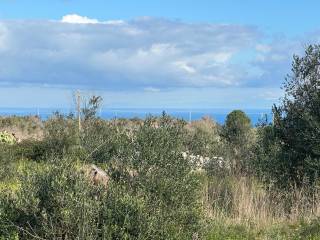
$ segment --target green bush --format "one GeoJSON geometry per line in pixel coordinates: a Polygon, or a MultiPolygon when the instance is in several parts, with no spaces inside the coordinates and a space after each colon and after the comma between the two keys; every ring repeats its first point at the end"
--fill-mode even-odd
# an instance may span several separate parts
{"type": "Polygon", "coordinates": [[[247,115],[243,111],[239,110],[235,110],[227,115],[226,121],[223,127],[222,135],[226,139],[228,147],[226,150],[229,154],[231,169],[234,174],[248,174],[249,170],[249,161],[251,154],[251,148],[255,140],[255,135],[252,129],[251,121],[247,115]]]}
{"type": "Polygon", "coordinates": [[[319,109],[320,101],[319,87],[320,89],[318,67],[320,59],[320,45],[311,45],[306,48],[304,56],[294,56],[292,67],[292,73],[288,75],[284,83],[285,96],[279,106],[274,106],[273,111],[274,121],[272,125],[260,127],[259,140],[259,144],[256,149],[257,155],[257,162],[260,167],[259,172],[263,173],[263,177],[283,188],[289,188],[295,185],[300,186],[307,184],[311,186],[317,183],[320,170],[320,146],[319,142],[320,136],[320,113],[319,109]]]}
{"type": "Polygon", "coordinates": [[[62,158],[66,156],[74,154],[80,156],[84,155],[82,154],[80,146],[80,139],[76,121],[72,115],[66,117],[56,112],[50,119],[45,122],[43,131],[43,135],[42,139],[38,140],[32,139],[26,139],[19,143],[16,148],[16,154],[19,159],[23,159],[23,158],[36,161],[46,160],[52,158],[62,158]]]}
{"type": "Polygon", "coordinates": [[[146,230],[155,239],[164,239],[169,238],[173,239],[191,236],[199,227],[198,223],[201,218],[200,213],[200,206],[198,203],[198,192],[200,185],[200,180],[194,175],[190,173],[193,167],[189,162],[183,159],[181,153],[184,148],[185,133],[184,122],[176,120],[165,115],[160,118],[149,117],[142,124],[135,128],[126,129],[120,126],[108,126],[101,123],[88,130],[87,135],[91,137],[89,143],[85,146],[90,148],[92,153],[90,156],[93,161],[102,163],[106,163],[109,167],[109,173],[113,180],[118,184],[122,184],[133,192],[134,196],[143,196],[144,211],[148,214],[146,230]],[[97,138],[96,132],[100,133],[97,138]],[[130,177],[133,172],[135,176],[130,177]],[[181,229],[184,229],[182,234],[181,229]]]}
{"type": "Polygon", "coordinates": [[[95,196],[102,193],[98,187],[91,186],[81,173],[68,161],[60,161],[48,164],[44,168],[36,167],[30,171],[26,172],[21,178],[21,190],[15,195],[7,195],[2,200],[4,207],[2,210],[4,217],[2,217],[3,225],[9,226],[7,230],[9,233],[14,229],[19,230],[19,237],[22,239],[32,239],[36,236],[48,239],[78,239],[98,239],[99,211],[101,202],[95,200],[95,196]]]}
{"type": "Polygon", "coordinates": [[[131,140],[127,130],[123,126],[119,125],[114,125],[103,120],[98,119],[94,119],[85,123],[83,127],[83,131],[81,135],[81,146],[84,148],[88,155],[88,160],[97,163],[108,163],[110,166],[114,163],[119,163],[115,165],[123,164],[124,161],[132,154],[131,151],[132,150],[129,145],[131,140]]]}
{"type": "Polygon", "coordinates": [[[281,145],[279,139],[277,139],[273,125],[262,125],[257,127],[257,141],[253,147],[254,156],[252,157],[251,166],[251,171],[261,179],[268,185],[283,186],[287,184],[288,179],[287,170],[289,166],[286,166],[287,163],[285,161],[281,161],[281,145]]]}
{"type": "Polygon", "coordinates": [[[311,240],[316,239],[320,239],[320,218],[316,218],[318,219],[313,219],[312,221],[308,223],[304,222],[300,223],[300,224],[298,232],[299,239],[309,239],[311,240]]]}
{"type": "Polygon", "coordinates": [[[20,142],[22,143],[17,144],[15,153],[17,158],[20,159],[27,159],[37,161],[43,160],[47,159],[48,155],[49,155],[47,146],[44,141],[40,141],[31,139],[30,139],[20,142]]]}
{"type": "Polygon", "coordinates": [[[251,121],[249,118],[243,111],[239,110],[234,110],[227,115],[226,121],[224,127],[224,135],[229,142],[235,145],[240,145],[244,143],[250,136],[251,125],[251,121]]]}
{"type": "Polygon", "coordinates": [[[61,158],[76,146],[79,146],[80,143],[78,126],[76,121],[72,115],[66,117],[56,112],[50,119],[46,121],[44,129],[44,136],[43,140],[46,146],[46,150],[48,151],[48,154],[51,154],[58,158],[61,158]]]}
{"type": "Polygon", "coordinates": [[[5,132],[0,132],[0,145],[1,143],[4,144],[12,144],[16,143],[16,139],[15,138],[12,134],[5,132]]]}
{"type": "Polygon", "coordinates": [[[138,175],[133,187],[142,194],[147,196],[150,214],[154,216],[155,226],[159,226],[153,229],[152,235],[157,239],[169,238],[174,239],[181,239],[190,238],[192,234],[200,230],[199,225],[201,217],[200,213],[199,194],[200,181],[197,176],[191,173],[193,167],[190,162],[184,160],[181,153],[184,148],[183,144],[185,135],[184,126],[184,122],[177,121],[165,115],[158,120],[148,117],[137,133],[136,139],[133,143],[134,151],[134,155],[131,161],[132,168],[137,171],[138,175]]]}
{"type": "Polygon", "coordinates": [[[205,117],[200,120],[194,121],[190,124],[186,126],[187,131],[187,135],[185,139],[185,144],[188,151],[194,155],[199,155],[207,157],[220,156],[224,155],[224,152],[221,150],[224,148],[223,144],[223,140],[220,135],[221,135],[221,126],[208,117],[205,117]]]}
{"type": "Polygon", "coordinates": [[[16,160],[15,157],[15,145],[9,145],[0,144],[0,183],[13,177],[14,173],[15,174],[13,166],[16,160]]]}
{"type": "MultiPolygon", "coordinates": [[[[32,239],[36,237],[47,239],[189,239],[196,233],[201,234],[201,206],[199,200],[200,179],[192,171],[192,164],[183,159],[181,154],[185,133],[183,123],[165,116],[159,119],[150,117],[143,124],[128,135],[128,131],[115,131],[112,136],[113,142],[113,149],[110,154],[109,148],[100,148],[98,153],[104,156],[112,155],[113,166],[107,161],[108,173],[112,176],[107,190],[101,186],[94,186],[80,170],[84,164],[75,160],[73,153],[67,152],[63,154],[64,158],[45,157],[45,162],[39,163],[18,176],[21,183],[20,190],[14,193],[9,191],[0,194],[0,201],[1,225],[0,236],[6,238],[17,235],[22,239],[32,239]]],[[[99,136],[108,136],[109,130],[118,128],[106,127],[102,122],[102,130],[107,131],[99,136]]],[[[101,145],[100,139],[93,139],[89,148],[95,148],[94,144],[101,145]]],[[[85,161],[99,160],[92,154],[85,161]]]]}

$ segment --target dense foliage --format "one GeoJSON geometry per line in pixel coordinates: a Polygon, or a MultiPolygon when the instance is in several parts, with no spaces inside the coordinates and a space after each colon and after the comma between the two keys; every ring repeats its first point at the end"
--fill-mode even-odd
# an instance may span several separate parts
{"type": "Polygon", "coordinates": [[[320,61],[320,46],[316,45],[311,45],[305,50],[305,55],[301,57],[295,55],[292,65],[292,74],[288,75],[284,84],[285,95],[280,105],[273,108],[274,121],[273,125],[267,126],[261,126],[259,129],[259,143],[257,151],[260,153],[257,158],[259,162],[261,172],[266,178],[280,186],[289,186],[316,183],[318,179],[320,168],[320,75],[319,67],[320,61]]]}
{"type": "MultiPolygon", "coordinates": [[[[147,118],[143,124],[130,132],[118,125],[110,125],[99,119],[91,119],[91,125],[83,130],[87,136],[91,135],[90,144],[82,138],[78,141],[79,136],[72,125],[77,126],[76,119],[54,115],[46,124],[46,137],[37,143],[45,150],[41,152],[34,146],[38,145],[34,142],[30,151],[34,153],[23,156],[30,158],[23,161],[38,161],[38,165],[26,167],[16,179],[22,183],[17,192],[7,191],[1,194],[1,203],[0,208],[1,224],[0,237],[18,236],[23,239],[32,239],[36,237],[47,239],[189,239],[194,234],[201,234],[201,210],[199,202],[200,178],[192,172],[192,164],[184,160],[181,154],[185,132],[184,128],[185,122],[177,121],[165,115],[160,118],[147,118]],[[113,181],[108,184],[108,189],[90,184],[82,170],[90,162],[95,162],[106,168],[113,181]]],[[[16,147],[17,155],[26,147],[26,143],[22,143],[16,147]]]]}
{"type": "Polygon", "coordinates": [[[251,121],[247,115],[243,111],[239,110],[235,110],[228,114],[226,120],[223,130],[223,135],[226,140],[228,144],[228,150],[231,154],[231,168],[233,173],[238,175],[245,174],[249,172],[248,160],[251,154],[251,149],[254,139],[254,135],[252,130],[251,121]]]}

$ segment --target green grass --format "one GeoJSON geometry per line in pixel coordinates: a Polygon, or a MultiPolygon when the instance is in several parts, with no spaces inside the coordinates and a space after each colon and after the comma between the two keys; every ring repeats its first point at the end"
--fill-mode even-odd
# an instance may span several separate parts
{"type": "Polygon", "coordinates": [[[294,223],[286,222],[275,224],[261,228],[254,225],[240,224],[235,224],[216,220],[212,222],[207,233],[205,237],[206,240],[257,240],[316,240],[320,239],[320,219],[316,219],[306,222],[307,221],[302,221],[294,223]]]}

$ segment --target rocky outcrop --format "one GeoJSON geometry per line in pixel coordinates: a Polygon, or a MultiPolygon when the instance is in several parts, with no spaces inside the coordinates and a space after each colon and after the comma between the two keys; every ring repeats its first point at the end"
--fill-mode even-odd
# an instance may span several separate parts
{"type": "Polygon", "coordinates": [[[86,165],[85,170],[86,174],[90,181],[95,185],[102,185],[106,188],[108,187],[108,183],[110,179],[110,178],[107,173],[103,170],[97,167],[96,165],[92,164],[87,166],[86,165]]]}

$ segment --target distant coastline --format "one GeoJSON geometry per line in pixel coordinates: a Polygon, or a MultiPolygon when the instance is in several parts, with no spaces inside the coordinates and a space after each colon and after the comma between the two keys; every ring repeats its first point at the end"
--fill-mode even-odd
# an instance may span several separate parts
{"type": "MultiPolygon", "coordinates": [[[[220,124],[224,124],[227,114],[231,112],[234,109],[212,108],[197,109],[175,108],[108,108],[103,108],[98,112],[98,116],[104,119],[123,118],[144,118],[149,115],[160,116],[164,110],[168,114],[174,117],[181,118],[187,121],[193,121],[201,119],[203,117],[208,116],[210,117],[220,124]]],[[[46,120],[53,112],[58,111],[63,114],[75,113],[73,108],[0,108],[0,116],[27,116],[32,115],[36,116],[38,115],[42,120],[46,120]]],[[[269,121],[271,121],[272,117],[271,109],[242,109],[248,116],[250,118],[253,125],[256,125],[263,116],[267,115],[269,121]]]]}

